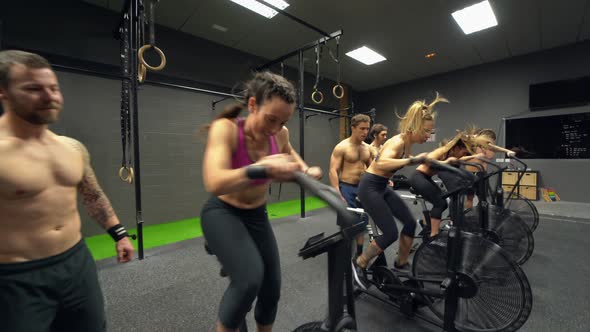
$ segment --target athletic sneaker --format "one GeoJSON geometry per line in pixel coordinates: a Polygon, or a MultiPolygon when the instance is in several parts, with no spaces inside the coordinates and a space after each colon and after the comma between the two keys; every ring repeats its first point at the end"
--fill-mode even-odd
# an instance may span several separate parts
{"type": "Polygon", "coordinates": [[[356,258],[353,258],[351,263],[352,263],[353,272],[352,270],[354,282],[357,286],[365,290],[368,288],[366,286],[367,282],[367,278],[366,269],[359,266],[356,261],[356,258]]]}
{"type": "Polygon", "coordinates": [[[430,235],[424,238],[423,241],[426,244],[431,242],[437,239],[439,235],[437,234],[438,235],[430,236],[430,235]]]}
{"type": "MultiPolygon", "coordinates": [[[[428,236],[426,236],[422,238],[422,241],[418,241],[414,240],[410,249],[410,253],[412,253],[418,250],[418,249],[422,244],[423,242],[427,242],[427,240],[428,236]]],[[[399,255],[399,249],[395,251],[395,256],[399,255]]]]}
{"type": "Polygon", "coordinates": [[[397,270],[407,272],[411,270],[411,266],[409,262],[404,263],[406,264],[400,265],[399,265],[397,260],[395,260],[394,263],[394,269],[397,270]]]}

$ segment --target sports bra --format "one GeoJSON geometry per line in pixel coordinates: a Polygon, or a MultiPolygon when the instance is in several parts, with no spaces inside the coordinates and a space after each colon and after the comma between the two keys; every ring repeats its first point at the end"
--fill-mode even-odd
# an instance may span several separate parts
{"type": "MultiPolygon", "coordinates": [[[[243,167],[255,163],[251,159],[248,153],[244,131],[245,118],[237,118],[238,132],[238,142],[237,147],[232,156],[232,168],[235,169],[243,167]]],[[[268,155],[278,154],[279,152],[278,147],[275,136],[270,136],[269,139],[270,151],[268,155]]],[[[254,185],[262,185],[270,182],[270,180],[264,179],[258,179],[250,181],[254,185]]]]}

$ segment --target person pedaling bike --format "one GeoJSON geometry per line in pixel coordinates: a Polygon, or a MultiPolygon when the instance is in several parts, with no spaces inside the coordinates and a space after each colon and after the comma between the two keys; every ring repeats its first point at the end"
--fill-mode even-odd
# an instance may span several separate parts
{"type": "Polygon", "coordinates": [[[402,117],[399,116],[398,134],[387,140],[384,144],[379,154],[363,175],[359,183],[358,196],[362,206],[383,233],[376,237],[353,262],[356,268],[365,269],[371,260],[376,257],[398,239],[398,231],[395,218],[399,219],[404,225],[400,235],[399,254],[394,264],[395,269],[409,269],[408,258],[415,233],[416,223],[412,214],[404,201],[388,184],[389,180],[395,172],[405,166],[422,162],[426,156],[426,152],[415,157],[410,157],[410,149],[413,144],[423,144],[428,140],[434,131],[434,125],[436,114],[434,107],[437,103],[449,101],[437,94],[436,98],[429,104],[422,100],[413,102],[402,117]]]}
{"type": "MultiPolygon", "coordinates": [[[[467,131],[467,133],[472,139],[474,146],[474,153],[481,155],[485,158],[491,160],[494,158],[496,153],[504,153],[509,157],[516,156],[515,152],[496,145],[496,141],[497,137],[495,132],[491,129],[483,128],[478,128],[475,126],[471,126],[467,131]]],[[[464,205],[465,209],[471,209],[473,206],[473,199],[478,190],[476,185],[472,190],[467,191],[464,205]]],[[[474,158],[470,162],[479,163],[483,168],[486,172],[488,164],[478,159],[474,158]]],[[[480,170],[472,166],[466,166],[466,170],[476,173],[480,170]]]]}
{"type": "MultiPolygon", "coordinates": [[[[439,232],[440,224],[443,212],[448,208],[447,200],[442,198],[443,194],[441,187],[431,178],[439,172],[425,163],[418,166],[410,176],[409,181],[414,193],[421,196],[433,205],[429,212],[430,216],[430,224],[425,226],[428,234],[424,234],[426,239],[435,237],[439,232]]],[[[458,132],[452,140],[443,140],[438,148],[428,153],[427,158],[432,159],[446,163],[457,164],[458,160],[466,161],[472,159],[477,156],[483,156],[483,154],[474,156],[472,147],[474,143],[472,137],[465,132],[458,132]]]]}
{"type": "Polygon", "coordinates": [[[235,331],[243,322],[254,300],[257,299],[254,314],[258,331],[271,331],[276,317],[281,285],[281,274],[279,252],[273,230],[269,222],[266,206],[268,188],[271,181],[293,181],[296,172],[301,171],[319,180],[322,174],[320,167],[308,167],[290,144],[288,129],[284,126],[295,110],[296,91],[293,85],[283,77],[269,72],[260,72],[245,84],[243,103],[228,106],[207,128],[208,137],[204,155],[203,174],[205,189],[212,194],[201,210],[201,223],[204,236],[212,253],[216,255],[230,281],[219,306],[217,332],[235,331]],[[250,114],[245,118],[237,117],[244,108],[250,114]]]}

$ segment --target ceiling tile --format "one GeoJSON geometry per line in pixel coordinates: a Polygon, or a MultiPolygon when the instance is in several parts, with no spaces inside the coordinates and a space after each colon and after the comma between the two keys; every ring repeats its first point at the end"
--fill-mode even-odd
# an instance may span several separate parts
{"type": "Polygon", "coordinates": [[[576,42],[579,27],[582,21],[587,0],[569,0],[565,1],[545,0],[540,0],[541,4],[541,18],[542,40],[542,48],[551,48],[576,42]]]}
{"type": "MultiPolygon", "coordinates": [[[[344,34],[341,40],[342,80],[358,91],[371,89],[446,72],[579,41],[590,39],[590,0],[489,0],[500,24],[496,27],[466,36],[452,18],[451,13],[475,2],[477,0],[422,0],[402,1],[382,0],[360,1],[325,0],[320,1],[304,0],[287,0],[290,4],[286,11],[292,15],[329,33],[343,28],[344,34]],[[364,45],[369,46],[386,57],[387,61],[371,66],[367,66],[345,56],[346,52],[364,45]],[[438,56],[431,60],[425,60],[424,54],[435,51],[438,56]]],[[[158,2],[155,21],[162,25],[270,60],[295,50],[302,45],[318,39],[323,35],[280,14],[269,20],[228,0],[167,0],[158,2]],[[212,28],[213,23],[228,28],[227,32],[221,32],[212,28]]],[[[337,68],[325,51],[320,65],[321,77],[336,79],[337,68]]],[[[109,8],[114,11],[120,11],[125,0],[80,0],[87,3],[109,8]]],[[[313,76],[315,56],[310,49],[305,54],[305,70],[313,76]]],[[[284,62],[295,70],[299,64],[296,56],[284,62]]],[[[334,41],[329,45],[334,48],[334,41]]],[[[273,70],[280,70],[278,65],[273,70]]]]}
{"type": "Polygon", "coordinates": [[[506,40],[503,35],[501,30],[497,26],[485,30],[473,33],[468,36],[484,63],[500,60],[509,57],[510,55],[506,40]]]}
{"type": "Polygon", "coordinates": [[[156,6],[156,21],[157,23],[171,28],[177,30],[179,30],[191,16],[196,11],[203,5],[203,2],[191,0],[175,0],[173,1],[159,1],[156,6]]]}
{"type": "Polygon", "coordinates": [[[234,48],[237,42],[247,35],[249,31],[243,27],[243,21],[240,20],[239,14],[234,13],[236,9],[223,12],[223,9],[232,4],[227,1],[227,3],[217,2],[212,3],[208,2],[202,3],[198,8],[182,26],[181,31],[194,35],[234,48]],[[213,28],[214,23],[215,24],[229,29],[225,32],[220,31],[213,28]],[[213,12],[220,13],[216,15],[212,15],[213,12]]]}
{"type": "Polygon", "coordinates": [[[492,3],[492,5],[498,21],[498,27],[506,41],[512,56],[520,55],[532,52],[539,49],[541,42],[540,23],[541,25],[541,3],[537,0],[521,0],[517,1],[507,0],[497,0],[492,3]]]}

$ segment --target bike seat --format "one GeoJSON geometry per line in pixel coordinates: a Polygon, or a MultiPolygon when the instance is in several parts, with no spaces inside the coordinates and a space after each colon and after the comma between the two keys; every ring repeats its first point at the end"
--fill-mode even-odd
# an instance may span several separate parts
{"type": "Polygon", "coordinates": [[[409,188],[410,193],[414,195],[416,199],[420,199],[424,197],[419,193],[412,187],[409,188]]]}
{"type": "Polygon", "coordinates": [[[327,251],[332,247],[341,242],[344,238],[342,232],[338,232],[326,237],[324,236],[324,232],[311,237],[307,240],[305,246],[299,250],[299,255],[305,259],[314,257],[327,251]]]}

